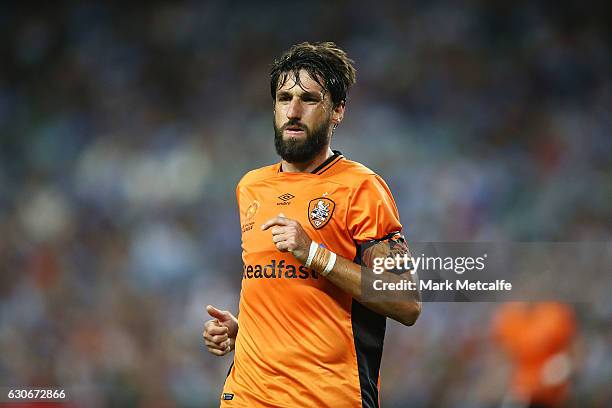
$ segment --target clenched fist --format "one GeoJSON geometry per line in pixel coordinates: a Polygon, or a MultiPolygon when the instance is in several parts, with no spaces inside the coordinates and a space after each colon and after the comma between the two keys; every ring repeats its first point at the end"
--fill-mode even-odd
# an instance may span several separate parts
{"type": "Polygon", "coordinates": [[[298,221],[291,219],[285,217],[282,212],[278,216],[268,220],[261,227],[262,231],[271,228],[272,240],[278,250],[282,252],[291,252],[296,259],[303,263],[307,260],[310,248],[310,245],[312,241],[298,221]]]}
{"type": "Polygon", "coordinates": [[[221,311],[210,305],[207,305],[207,312],[213,319],[207,321],[204,326],[203,338],[209,352],[218,356],[222,356],[228,353],[234,349],[236,338],[238,331],[238,320],[228,311],[221,311]]]}

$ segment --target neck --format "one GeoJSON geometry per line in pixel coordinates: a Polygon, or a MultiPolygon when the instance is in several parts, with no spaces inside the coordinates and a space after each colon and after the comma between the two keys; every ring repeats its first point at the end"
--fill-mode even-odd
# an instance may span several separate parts
{"type": "Polygon", "coordinates": [[[331,149],[328,145],[310,161],[301,163],[292,163],[282,160],[281,164],[283,172],[301,172],[310,173],[320,165],[326,160],[334,154],[331,149]]]}

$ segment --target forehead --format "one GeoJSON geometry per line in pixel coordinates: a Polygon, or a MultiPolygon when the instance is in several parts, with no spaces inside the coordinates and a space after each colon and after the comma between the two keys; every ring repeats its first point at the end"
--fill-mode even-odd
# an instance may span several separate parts
{"type": "Polygon", "coordinates": [[[280,75],[279,82],[278,92],[311,92],[324,93],[324,88],[315,81],[306,70],[302,69],[298,73],[299,78],[296,78],[294,72],[291,72],[280,75]]]}

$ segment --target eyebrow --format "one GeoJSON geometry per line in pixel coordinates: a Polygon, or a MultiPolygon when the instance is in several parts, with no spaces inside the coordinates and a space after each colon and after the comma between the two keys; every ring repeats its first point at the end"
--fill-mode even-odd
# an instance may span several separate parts
{"type": "MultiPolygon", "coordinates": [[[[323,99],[324,97],[321,92],[307,91],[305,91],[297,95],[302,99],[306,98],[323,99]]],[[[277,92],[277,97],[283,97],[292,96],[292,93],[291,93],[287,91],[281,91],[277,92]]]]}

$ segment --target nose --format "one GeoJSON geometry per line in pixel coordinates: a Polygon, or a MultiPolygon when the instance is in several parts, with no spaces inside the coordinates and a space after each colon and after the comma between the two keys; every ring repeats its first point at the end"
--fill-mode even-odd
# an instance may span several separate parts
{"type": "Polygon", "coordinates": [[[287,118],[290,119],[299,119],[301,118],[302,110],[301,102],[299,98],[297,97],[293,97],[288,107],[287,112],[287,118]]]}

